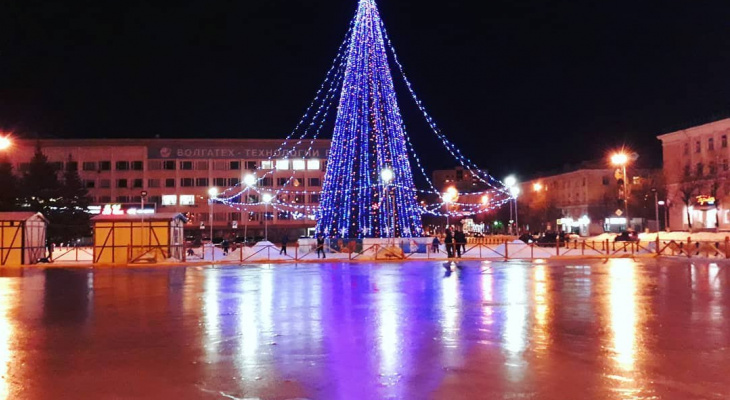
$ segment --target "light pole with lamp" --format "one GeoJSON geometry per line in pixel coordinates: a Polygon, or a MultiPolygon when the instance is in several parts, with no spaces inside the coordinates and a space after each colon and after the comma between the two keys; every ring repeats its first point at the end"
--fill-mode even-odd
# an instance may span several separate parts
{"type": "Polygon", "coordinates": [[[622,168],[623,185],[624,203],[626,223],[626,229],[628,230],[630,227],[630,220],[628,204],[629,198],[628,187],[627,183],[628,179],[626,172],[626,167],[629,161],[629,158],[627,154],[623,152],[612,154],[611,159],[611,163],[615,166],[622,168]]]}
{"type": "MultiPolygon", "coordinates": [[[[256,177],[252,174],[248,174],[243,177],[243,182],[246,186],[246,191],[250,189],[255,185],[257,181],[256,177]]],[[[247,242],[247,228],[249,217],[249,212],[247,208],[244,223],[244,246],[247,242]]],[[[248,197],[245,202],[248,203],[248,197]]]]}
{"type": "Polygon", "coordinates": [[[458,192],[455,187],[452,186],[446,189],[445,193],[442,194],[442,200],[446,207],[446,229],[450,228],[449,227],[449,223],[450,209],[449,205],[454,202],[458,199],[458,192]]]}
{"type": "Polygon", "coordinates": [[[658,205],[663,207],[664,209],[664,225],[665,231],[669,231],[668,228],[668,222],[667,224],[668,218],[668,201],[661,200],[657,202],[658,205]]]}
{"type": "Polygon", "coordinates": [[[209,215],[210,233],[210,237],[211,251],[213,251],[213,221],[214,201],[218,194],[218,190],[216,187],[212,187],[208,190],[209,198],[209,215]]]}
{"type": "MultiPolygon", "coordinates": [[[[513,176],[508,176],[504,181],[505,186],[509,191],[511,196],[514,201],[514,206],[515,226],[518,226],[517,217],[517,196],[519,193],[519,187],[517,187],[517,179],[513,176]]],[[[512,230],[512,202],[510,202],[510,234],[512,230]]]]}
{"type": "Polygon", "coordinates": [[[264,221],[265,219],[265,240],[268,241],[268,205],[273,201],[274,197],[269,193],[264,193],[262,196],[262,201],[264,202],[265,206],[264,221]]]}
{"type": "Polygon", "coordinates": [[[520,193],[520,188],[517,186],[513,186],[510,188],[510,192],[514,200],[514,206],[515,228],[515,232],[518,236],[519,234],[519,223],[518,214],[517,199],[520,193]]]}
{"type": "Polygon", "coordinates": [[[654,195],[655,211],[656,231],[657,232],[661,231],[660,230],[659,211],[658,191],[655,187],[650,190],[652,191],[654,195]]]}
{"type": "MultiPolygon", "coordinates": [[[[392,169],[387,167],[382,169],[380,174],[388,199],[390,199],[389,185],[393,181],[394,177],[394,173],[392,169]]],[[[390,236],[394,241],[395,237],[395,233],[396,215],[395,217],[396,210],[395,199],[391,199],[392,207],[392,214],[389,222],[391,232],[390,236]]]]}

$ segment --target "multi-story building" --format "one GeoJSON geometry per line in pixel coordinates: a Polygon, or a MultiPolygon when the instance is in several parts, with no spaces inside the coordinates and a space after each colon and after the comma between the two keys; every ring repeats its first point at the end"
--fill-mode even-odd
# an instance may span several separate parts
{"type": "Polygon", "coordinates": [[[96,213],[113,206],[115,210],[140,209],[144,200],[146,209],[153,208],[160,211],[185,213],[191,219],[186,228],[188,235],[208,237],[211,209],[215,237],[234,234],[241,235],[247,229],[247,236],[262,236],[266,227],[273,238],[285,231],[290,236],[303,233],[315,225],[314,210],[318,206],[327,156],[331,144],[329,140],[317,140],[308,153],[306,147],[288,156],[276,152],[282,144],[280,140],[227,139],[75,139],[65,140],[16,141],[9,155],[17,174],[26,171],[37,144],[59,172],[68,167],[77,169],[89,193],[96,213]],[[240,197],[231,199],[236,203],[246,203],[246,206],[215,203],[211,206],[208,200],[211,187],[220,194],[220,198],[229,198],[247,187],[242,182],[247,174],[255,174],[259,180],[240,197]],[[263,204],[264,194],[273,198],[269,204],[263,204]]]}
{"type": "Polygon", "coordinates": [[[667,200],[669,204],[669,225],[672,230],[707,229],[730,229],[730,207],[723,204],[723,200],[730,191],[727,180],[730,175],[730,148],[727,143],[730,132],[730,118],[657,136],[663,146],[663,170],[667,185],[667,200]]]}
{"type": "Polygon", "coordinates": [[[436,189],[442,192],[446,190],[449,187],[454,187],[460,192],[473,192],[486,189],[488,186],[485,184],[469,170],[462,167],[457,167],[453,169],[441,170],[435,170],[432,175],[432,180],[436,189]]]}
{"type": "MultiPolygon", "coordinates": [[[[640,228],[645,222],[636,215],[630,215],[631,220],[627,221],[623,202],[619,201],[621,188],[620,172],[612,168],[605,168],[600,162],[585,163],[576,170],[557,174],[538,177],[520,183],[520,197],[519,204],[528,208],[524,214],[531,213],[534,220],[536,216],[551,219],[541,222],[542,227],[529,227],[533,230],[543,228],[548,230],[558,228],[565,231],[586,235],[600,234],[606,231],[617,232],[626,228],[628,222],[632,228],[640,228]]],[[[628,190],[629,197],[646,189],[648,171],[629,169],[628,190]]]]}
{"type": "MultiPolygon", "coordinates": [[[[551,230],[560,229],[586,235],[626,229],[627,225],[623,203],[619,201],[621,187],[617,170],[607,167],[606,162],[585,162],[572,171],[541,176],[520,183],[519,207],[523,208],[523,218],[518,217],[521,229],[540,230],[551,230]]],[[[467,170],[460,168],[435,171],[433,175],[434,186],[443,191],[448,187],[454,187],[459,191],[462,201],[470,203],[478,203],[481,196],[469,196],[468,192],[478,192],[486,187],[467,170]]],[[[628,183],[629,195],[645,184],[646,171],[630,168],[628,172],[630,176],[628,183]]],[[[631,216],[632,227],[639,227],[643,225],[643,219],[631,216]]],[[[516,211],[519,216],[520,209],[516,211]]]]}

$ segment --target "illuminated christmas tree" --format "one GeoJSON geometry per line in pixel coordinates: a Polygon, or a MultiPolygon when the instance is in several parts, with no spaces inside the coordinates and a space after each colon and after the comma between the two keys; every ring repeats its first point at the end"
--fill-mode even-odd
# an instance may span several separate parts
{"type": "Polygon", "coordinates": [[[318,230],[330,235],[346,237],[410,237],[422,235],[421,211],[418,206],[411,168],[409,161],[404,126],[396,99],[380,17],[374,0],[360,0],[355,18],[353,22],[343,83],[324,183],[318,230]]]}

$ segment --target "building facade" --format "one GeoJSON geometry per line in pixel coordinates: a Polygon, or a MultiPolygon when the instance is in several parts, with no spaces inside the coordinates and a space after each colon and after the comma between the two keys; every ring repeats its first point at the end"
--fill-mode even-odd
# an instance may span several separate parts
{"type": "MultiPolygon", "coordinates": [[[[557,229],[582,235],[595,235],[605,232],[618,232],[627,228],[627,221],[623,201],[620,201],[622,186],[620,171],[612,168],[603,168],[587,165],[574,171],[540,177],[521,182],[519,203],[525,214],[531,215],[536,222],[542,215],[544,220],[539,227],[529,226],[530,230],[553,230],[557,229]]],[[[627,185],[629,197],[643,191],[646,181],[647,171],[630,169],[626,174],[630,176],[627,185]]],[[[630,209],[631,228],[640,229],[644,224],[643,219],[631,214],[632,209],[630,209]]]]}
{"type": "Polygon", "coordinates": [[[186,236],[209,237],[210,213],[212,208],[214,237],[244,236],[261,237],[266,229],[273,238],[285,233],[292,238],[296,235],[304,234],[315,226],[314,211],[318,204],[330,144],[330,140],[316,140],[308,152],[305,148],[287,156],[281,152],[282,140],[226,139],[85,139],[81,140],[64,140],[16,141],[9,155],[15,172],[21,174],[27,170],[37,143],[59,173],[68,167],[76,168],[91,197],[94,212],[139,212],[143,207],[149,211],[184,213],[190,220],[186,226],[186,236]],[[239,204],[208,203],[210,188],[219,193],[221,198],[230,198],[239,192],[244,194],[232,200],[239,204]],[[249,174],[255,174],[258,180],[254,186],[244,192],[243,178],[249,174]],[[271,196],[270,204],[263,204],[262,198],[271,196]]]}
{"type": "Polygon", "coordinates": [[[469,170],[462,167],[457,167],[453,169],[439,170],[435,170],[432,175],[432,180],[436,189],[442,192],[446,190],[449,187],[454,187],[461,193],[473,192],[487,189],[488,185],[483,182],[469,170]]]}
{"type": "Polygon", "coordinates": [[[727,143],[730,132],[730,118],[661,135],[657,138],[662,142],[663,156],[663,171],[667,186],[667,198],[670,230],[730,229],[730,208],[722,202],[730,191],[727,180],[730,175],[730,148],[727,143]]]}

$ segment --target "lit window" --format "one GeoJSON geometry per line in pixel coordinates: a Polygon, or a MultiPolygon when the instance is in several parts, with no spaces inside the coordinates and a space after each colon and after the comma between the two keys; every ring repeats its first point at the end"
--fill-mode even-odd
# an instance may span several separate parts
{"type": "Polygon", "coordinates": [[[177,196],[175,195],[164,195],[162,196],[161,205],[164,206],[172,206],[176,205],[177,201],[177,196]]]}
{"type": "Polygon", "coordinates": [[[309,159],[311,160],[307,160],[307,169],[310,170],[319,170],[320,168],[320,160],[316,159],[309,159]]]}
{"type": "Polygon", "coordinates": [[[261,168],[264,169],[273,169],[273,162],[270,160],[265,160],[261,162],[261,168]]]}
{"type": "Polygon", "coordinates": [[[277,160],[276,163],[276,169],[279,170],[288,170],[289,168],[289,160],[283,159],[281,160],[277,160]]]}
{"type": "MultiPolygon", "coordinates": [[[[195,203],[195,196],[193,195],[180,195],[180,205],[188,206],[190,205],[194,205],[195,203]]],[[[164,195],[163,197],[163,203],[164,201],[164,195]]]]}
{"type": "Polygon", "coordinates": [[[305,168],[305,161],[303,160],[293,160],[292,162],[292,166],[294,170],[304,170],[305,168]]]}

